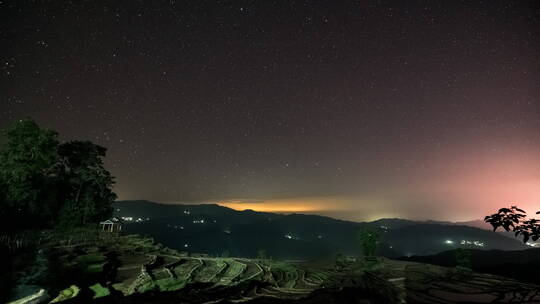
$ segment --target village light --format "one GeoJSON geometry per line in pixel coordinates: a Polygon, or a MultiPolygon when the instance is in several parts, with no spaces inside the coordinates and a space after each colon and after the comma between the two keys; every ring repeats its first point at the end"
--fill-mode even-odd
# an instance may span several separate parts
{"type": "Polygon", "coordinates": [[[481,247],[484,247],[484,243],[479,241],[473,241],[463,240],[459,243],[462,245],[473,245],[481,247]]]}

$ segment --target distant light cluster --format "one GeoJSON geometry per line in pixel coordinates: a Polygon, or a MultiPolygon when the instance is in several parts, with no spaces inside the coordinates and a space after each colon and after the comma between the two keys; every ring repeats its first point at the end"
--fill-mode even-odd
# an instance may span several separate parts
{"type": "Polygon", "coordinates": [[[181,230],[184,230],[184,226],[178,225],[167,224],[167,227],[181,230]]]}
{"type": "Polygon", "coordinates": [[[284,237],[288,239],[294,240],[298,240],[300,238],[295,236],[294,235],[286,234],[285,234],[284,237]]]}
{"type": "Polygon", "coordinates": [[[473,241],[463,240],[459,243],[462,245],[474,245],[480,247],[484,247],[484,243],[479,241],[473,241]]]}
{"type": "Polygon", "coordinates": [[[148,221],[151,219],[149,218],[136,218],[129,216],[124,216],[126,217],[121,217],[121,219],[127,222],[134,222],[138,223],[141,222],[148,221]]]}
{"type": "MultiPolygon", "coordinates": [[[[480,247],[484,247],[485,245],[485,243],[477,240],[473,241],[466,240],[462,240],[458,243],[461,245],[472,245],[480,247]]],[[[448,239],[444,241],[445,244],[452,245],[455,243],[453,240],[448,239]]]]}

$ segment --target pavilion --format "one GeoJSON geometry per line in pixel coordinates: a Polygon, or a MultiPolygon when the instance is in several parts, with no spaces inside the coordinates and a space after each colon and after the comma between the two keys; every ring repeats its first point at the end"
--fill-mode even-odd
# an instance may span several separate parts
{"type": "Polygon", "coordinates": [[[114,217],[105,221],[100,222],[100,224],[102,227],[102,231],[113,232],[120,232],[122,228],[122,221],[118,218],[114,217]]]}

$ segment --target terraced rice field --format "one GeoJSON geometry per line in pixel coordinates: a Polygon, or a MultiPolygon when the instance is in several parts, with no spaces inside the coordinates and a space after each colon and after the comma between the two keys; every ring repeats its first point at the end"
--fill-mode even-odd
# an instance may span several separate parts
{"type": "Polygon", "coordinates": [[[200,259],[184,258],[180,260],[180,263],[172,267],[171,271],[178,279],[189,280],[196,269],[204,265],[203,264],[203,263],[200,259]]]}
{"type": "MultiPolygon", "coordinates": [[[[206,258],[178,256],[163,257],[154,253],[143,253],[137,258],[132,256],[124,261],[129,263],[118,268],[119,272],[117,278],[121,283],[112,286],[127,295],[137,292],[155,289],[160,290],[174,290],[183,288],[187,283],[208,283],[215,287],[222,286],[229,287],[253,280],[268,283],[266,287],[253,291],[251,296],[262,296],[294,298],[307,295],[313,290],[319,287],[323,281],[324,275],[312,273],[298,266],[294,266],[288,263],[231,258],[206,258]],[[311,274],[311,278],[306,277],[306,273],[311,274]]],[[[248,300],[252,297],[243,297],[243,300],[248,300]]]]}
{"type": "MultiPolygon", "coordinates": [[[[117,295],[119,292],[128,298],[145,297],[147,291],[178,291],[161,296],[168,297],[180,296],[184,303],[212,303],[224,298],[232,302],[267,303],[269,302],[257,302],[261,297],[286,301],[308,299],[315,296],[326,295],[325,292],[340,292],[346,287],[376,295],[382,298],[390,294],[396,295],[392,300],[384,303],[399,303],[403,300],[418,303],[455,303],[452,299],[460,299],[466,302],[478,302],[540,303],[540,287],[524,284],[499,277],[473,273],[462,275],[453,269],[417,263],[379,259],[376,269],[370,268],[368,272],[361,263],[353,264],[347,269],[336,270],[331,262],[327,262],[315,264],[240,258],[221,258],[190,256],[166,249],[147,240],[141,240],[134,238],[123,238],[97,252],[94,247],[80,247],[76,249],[79,256],[79,263],[86,265],[99,264],[108,269],[113,268],[99,286],[92,289],[95,293],[117,295]],[[520,301],[505,300],[516,298],[520,301]]],[[[148,303],[159,303],[158,299],[153,299],[150,292],[148,303]]],[[[61,256],[72,257],[72,252],[62,252],[61,256]]],[[[79,286],[83,289],[89,286],[79,286]]]]}
{"type": "Polygon", "coordinates": [[[109,269],[97,283],[101,283],[104,291],[112,292],[116,291],[126,296],[144,293],[148,291],[171,291],[180,290],[191,284],[198,284],[208,290],[238,290],[238,294],[230,297],[236,301],[245,301],[262,296],[285,298],[297,298],[308,294],[321,286],[329,274],[312,271],[298,265],[282,262],[241,258],[220,258],[192,256],[165,248],[149,239],[138,237],[129,236],[110,239],[106,239],[98,245],[85,245],[67,248],[58,246],[58,254],[68,261],[76,257],[75,264],[98,265],[100,269],[109,269]]]}
{"type": "Polygon", "coordinates": [[[114,276],[109,278],[106,288],[118,291],[126,296],[143,293],[147,291],[169,291],[180,290],[191,284],[204,284],[206,290],[233,290],[238,285],[238,294],[231,296],[231,300],[238,302],[248,301],[261,296],[288,299],[296,299],[307,295],[329,281],[328,278],[341,275],[334,270],[317,271],[302,266],[284,262],[239,258],[221,258],[189,256],[177,252],[173,250],[164,249],[148,240],[129,237],[101,249],[98,253],[94,248],[78,248],[79,251],[87,251],[90,259],[90,251],[93,256],[100,256],[99,263],[112,263],[101,258],[113,251],[115,258],[115,266],[114,276]]]}
{"type": "Polygon", "coordinates": [[[219,281],[219,284],[228,285],[233,283],[234,282],[238,282],[241,274],[246,270],[247,266],[246,264],[240,262],[233,259],[229,259],[224,261],[227,265],[224,270],[219,281]]]}

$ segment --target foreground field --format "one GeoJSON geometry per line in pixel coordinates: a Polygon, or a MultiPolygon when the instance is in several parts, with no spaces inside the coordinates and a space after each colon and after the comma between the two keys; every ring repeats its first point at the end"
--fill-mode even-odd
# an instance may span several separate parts
{"type": "MultiPolygon", "coordinates": [[[[248,259],[229,257],[211,257],[174,251],[155,243],[151,239],[134,236],[116,236],[104,235],[95,240],[73,244],[62,242],[49,242],[47,249],[39,254],[45,255],[48,270],[32,283],[43,287],[49,295],[48,299],[42,290],[40,298],[45,303],[81,303],[85,302],[100,303],[211,303],[431,303],[540,303],[540,292],[538,287],[495,276],[475,273],[462,269],[440,267],[424,264],[383,259],[367,262],[351,262],[337,271],[333,261],[301,262],[274,261],[267,259],[248,259]]],[[[16,303],[28,303],[24,299],[16,303]]],[[[20,276],[29,275],[28,270],[20,276]]]]}

